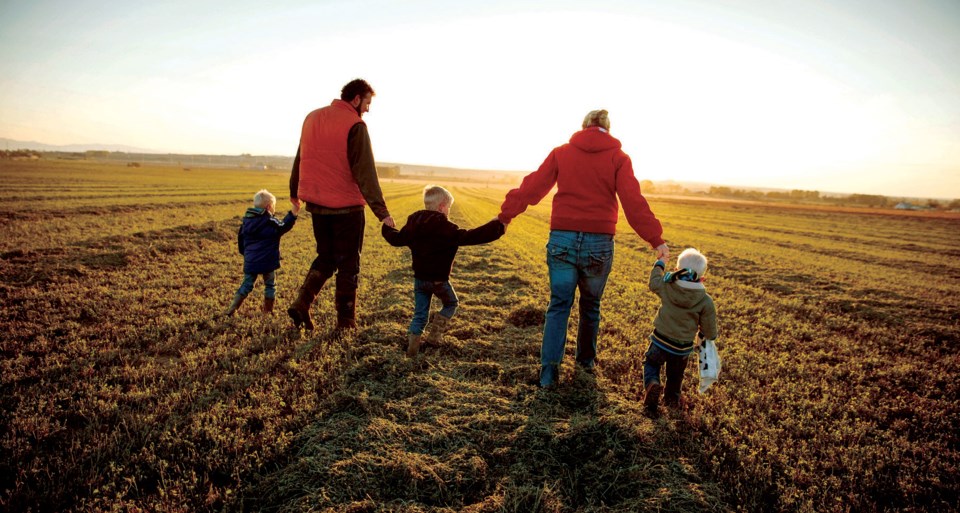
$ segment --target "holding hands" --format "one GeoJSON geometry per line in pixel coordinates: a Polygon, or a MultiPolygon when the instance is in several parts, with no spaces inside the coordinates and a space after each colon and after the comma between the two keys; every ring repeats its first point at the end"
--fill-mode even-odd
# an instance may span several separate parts
{"type": "Polygon", "coordinates": [[[655,248],[657,255],[657,259],[661,261],[666,262],[669,258],[670,253],[669,249],[666,243],[665,243],[655,248]]]}

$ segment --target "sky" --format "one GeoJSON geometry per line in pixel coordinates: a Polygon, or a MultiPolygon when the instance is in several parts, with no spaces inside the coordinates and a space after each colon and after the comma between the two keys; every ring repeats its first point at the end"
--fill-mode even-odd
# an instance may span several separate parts
{"type": "Polygon", "coordinates": [[[621,140],[639,179],[704,182],[722,185],[960,199],[960,0],[705,0],[481,1],[230,1],[170,0],[150,3],[98,0],[0,0],[0,137],[51,144],[115,144],[173,153],[293,155],[303,119],[309,111],[329,104],[351,78],[366,78],[377,92],[366,119],[377,161],[477,169],[534,171],[553,148],[568,141],[590,109],[608,109],[612,134],[621,140]]]}

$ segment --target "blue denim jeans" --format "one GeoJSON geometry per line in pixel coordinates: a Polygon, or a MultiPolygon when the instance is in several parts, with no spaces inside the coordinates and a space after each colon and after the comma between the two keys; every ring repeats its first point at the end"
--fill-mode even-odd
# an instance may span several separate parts
{"type": "Polygon", "coordinates": [[[662,368],[666,367],[666,384],[664,392],[664,400],[669,401],[678,401],[681,395],[681,386],[689,355],[683,356],[675,355],[661,349],[651,342],[644,360],[644,390],[652,383],[661,383],[660,376],[662,368]]]}
{"type": "Polygon", "coordinates": [[[414,278],[414,290],[415,308],[414,315],[408,330],[410,334],[418,335],[422,334],[428,322],[431,300],[434,295],[442,302],[442,308],[438,313],[448,318],[453,318],[459,303],[457,295],[449,281],[425,281],[414,278]]]}
{"type": "Polygon", "coordinates": [[[276,295],[276,271],[271,272],[260,275],[256,274],[245,273],[244,278],[237,292],[237,294],[245,297],[253,290],[255,282],[258,276],[263,276],[265,289],[264,292],[264,298],[274,299],[276,295]]]}
{"type": "Polygon", "coordinates": [[[586,368],[593,368],[596,352],[600,318],[601,299],[612,266],[614,251],[613,235],[605,234],[552,230],[546,248],[551,290],[551,298],[546,314],[541,353],[540,386],[548,386],[557,381],[565,347],[568,322],[576,291],[580,291],[579,307],[580,317],[577,337],[576,362],[586,368]]]}

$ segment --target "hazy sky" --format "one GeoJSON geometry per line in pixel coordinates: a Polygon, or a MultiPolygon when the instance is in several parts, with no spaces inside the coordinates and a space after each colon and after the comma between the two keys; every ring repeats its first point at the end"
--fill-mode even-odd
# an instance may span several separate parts
{"type": "Polygon", "coordinates": [[[293,155],[303,117],[312,109],[329,104],[347,80],[363,76],[378,92],[366,119],[378,161],[485,169],[534,170],[553,147],[567,141],[589,110],[605,107],[640,179],[702,181],[720,184],[955,198],[960,196],[960,0],[759,0],[535,2],[529,1],[177,1],[0,1],[0,137],[56,144],[98,143],[127,145],[167,152],[293,155]]]}

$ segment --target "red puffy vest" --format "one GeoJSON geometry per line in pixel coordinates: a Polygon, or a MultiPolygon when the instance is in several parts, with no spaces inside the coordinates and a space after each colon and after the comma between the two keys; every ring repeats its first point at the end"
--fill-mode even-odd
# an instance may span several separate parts
{"type": "Polygon", "coordinates": [[[353,107],[347,102],[337,99],[328,106],[310,112],[305,118],[302,129],[300,143],[300,163],[298,193],[299,199],[328,208],[340,208],[365,205],[366,203],[353,176],[347,154],[347,143],[350,130],[357,123],[362,123],[361,118],[353,107]]]}

